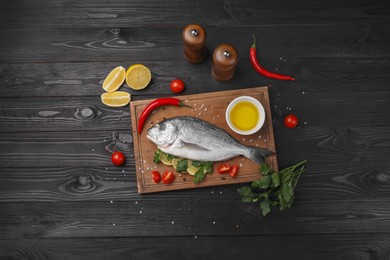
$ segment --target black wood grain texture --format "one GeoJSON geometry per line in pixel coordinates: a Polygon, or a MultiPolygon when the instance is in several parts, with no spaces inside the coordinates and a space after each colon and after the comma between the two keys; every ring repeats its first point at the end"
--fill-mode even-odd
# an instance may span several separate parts
{"type": "Polygon", "coordinates": [[[0,23],[7,28],[72,28],[115,27],[134,27],[145,26],[149,27],[182,26],[193,21],[211,26],[241,26],[296,23],[301,24],[310,24],[317,23],[322,24],[338,22],[349,22],[357,20],[373,21],[378,20],[389,20],[388,14],[390,9],[389,5],[383,1],[339,1],[335,2],[315,1],[300,1],[296,3],[284,0],[272,1],[273,2],[247,0],[243,1],[209,1],[205,0],[199,1],[146,1],[112,1],[104,3],[96,3],[92,1],[75,2],[71,1],[23,1],[22,3],[4,0],[0,4],[2,6],[0,23]]]}
{"type": "Polygon", "coordinates": [[[213,259],[217,258],[232,259],[252,259],[264,256],[271,260],[288,259],[305,259],[309,260],[313,259],[328,260],[326,259],[345,260],[368,259],[387,259],[390,254],[390,238],[388,234],[380,234],[342,235],[335,234],[331,235],[303,235],[277,236],[273,235],[261,236],[250,236],[228,237],[224,238],[212,236],[170,237],[150,237],[83,239],[22,239],[14,241],[0,240],[0,257],[6,259],[19,259],[23,258],[34,259],[72,259],[76,260],[87,259],[197,259],[213,259]]]}
{"type": "MultiPolygon", "coordinates": [[[[182,49],[181,28],[151,28],[147,30],[140,28],[123,28],[118,35],[107,29],[65,29],[57,30],[53,29],[41,30],[0,30],[0,62],[85,62],[89,61],[114,62],[130,62],[135,63],[139,61],[183,60],[182,49]]],[[[238,50],[239,58],[247,57],[249,48],[253,41],[252,34],[256,34],[258,38],[258,52],[261,57],[267,57],[282,58],[288,61],[297,58],[311,57],[322,58],[329,57],[338,58],[343,57],[347,58],[360,57],[382,58],[390,56],[388,45],[390,38],[389,23],[349,23],[347,24],[293,25],[243,27],[230,27],[222,30],[217,27],[207,27],[208,34],[207,47],[212,51],[218,45],[222,43],[230,43],[238,50]]],[[[292,71],[299,78],[299,67],[292,71]]]]}
{"type": "MultiPolygon", "coordinates": [[[[149,67],[152,73],[152,81],[146,89],[139,91],[133,91],[124,84],[121,90],[131,93],[134,99],[138,99],[144,96],[171,95],[169,88],[169,82],[177,77],[182,78],[187,86],[183,94],[201,93],[207,91],[219,91],[231,89],[271,85],[270,92],[278,90],[282,92],[297,92],[360,91],[389,91],[390,75],[386,72],[390,71],[390,62],[388,58],[300,58],[281,60],[279,56],[260,58],[264,66],[273,71],[277,67],[279,72],[290,73],[298,77],[297,83],[279,81],[266,78],[256,73],[252,68],[244,53],[239,61],[235,75],[231,81],[225,82],[216,81],[211,74],[211,58],[207,59],[203,64],[191,65],[184,60],[172,61],[140,61],[149,67]]],[[[73,63],[0,63],[0,97],[60,97],[91,96],[101,95],[103,91],[101,85],[107,75],[114,67],[121,66],[128,67],[136,61],[127,61],[107,62],[73,63]]]]}
{"type": "Polygon", "coordinates": [[[158,236],[192,236],[196,235],[225,236],[288,234],[360,234],[365,233],[388,234],[390,223],[388,202],[381,198],[363,198],[345,199],[341,197],[335,202],[335,198],[318,200],[315,196],[307,197],[297,195],[294,207],[286,211],[280,211],[276,209],[265,218],[260,214],[258,205],[242,203],[239,198],[233,199],[226,198],[223,194],[208,192],[204,190],[198,193],[207,192],[209,199],[200,199],[197,195],[190,199],[175,197],[160,199],[154,195],[155,199],[147,199],[120,201],[110,200],[99,202],[63,202],[45,203],[31,202],[9,203],[0,203],[1,209],[0,215],[1,239],[42,238],[64,238],[158,236]]]}

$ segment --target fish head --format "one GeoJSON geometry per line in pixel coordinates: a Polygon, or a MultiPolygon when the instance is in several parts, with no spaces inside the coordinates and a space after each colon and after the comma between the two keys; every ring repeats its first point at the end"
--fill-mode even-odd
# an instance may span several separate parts
{"type": "Polygon", "coordinates": [[[147,134],[147,138],[160,147],[168,147],[173,144],[178,137],[179,135],[179,131],[178,127],[170,122],[161,122],[148,129],[147,134]]]}

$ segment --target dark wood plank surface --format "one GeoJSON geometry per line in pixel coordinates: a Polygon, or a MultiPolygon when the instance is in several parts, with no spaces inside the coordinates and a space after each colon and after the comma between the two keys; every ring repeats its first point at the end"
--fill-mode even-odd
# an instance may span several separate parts
{"type": "Polygon", "coordinates": [[[0,259],[247,259],[390,259],[390,88],[390,4],[383,0],[301,1],[193,1],[113,0],[102,2],[65,0],[43,1],[0,1],[0,259]],[[256,205],[242,203],[236,191],[240,184],[142,195],[137,193],[133,141],[129,107],[110,108],[100,103],[101,85],[109,70],[120,65],[127,67],[135,63],[143,63],[151,69],[153,78],[149,88],[136,92],[123,85],[122,90],[131,93],[133,101],[172,95],[168,86],[172,79],[179,77],[185,81],[187,87],[183,94],[191,94],[265,86],[269,87],[279,169],[303,160],[308,160],[307,168],[296,189],[296,201],[291,209],[262,217],[256,205]],[[208,34],[207,47],[210,55],[203,64],[192,65],[184,61],[180,31],[186,24],[194,22],[204,25],[208,34]],[[231,43],[238,49],[239,60],[235,77],[226,83],[212,79],[210,54],[217,45],[224,42],[231,43]],[[258,36],[258,56],[265,67],[296,76],[297,82],[276,81],[259,76],[250,66],[248,54],[253,32],[258,36]],[[114,167],[109,157],[114,148],[124,151],[129,159],[123,167],[114,167]],[[283,117],[292,111],[301,119],[299,129],[286,129],[282,124],[283,117]]]}

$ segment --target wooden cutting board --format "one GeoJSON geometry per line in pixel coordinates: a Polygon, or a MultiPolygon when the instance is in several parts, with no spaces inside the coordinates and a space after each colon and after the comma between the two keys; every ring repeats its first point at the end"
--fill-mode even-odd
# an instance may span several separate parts
{"type": "MultiPolygon", "coordinates": [[[[193,176],[185,173],[177,173],[173,167],[164,165],[162,163],[156,164],[153,161],[154,154],[157,149],[156,145],[146,138],[146,134],[148,129],[155,124],[164,120],[164,119],[179,116],[191,116],[199,118],[215,125],[225,130],[241,143],[247,145],[256,146],[269,149],[276,153],[268,91],[268,87],[257,87],[255,88],[199,94],[178,96],[176,98],[180,99],[193,108],[183,107],[166,106],[158,108],[148,117],[140,136],[137,132],[139,117],[146,105],[153,101],[153,99],[148,100],[134,101],[130,103],[130,108],[131,114],[134,144],[134,151],[138,188],[138,193],[146,193],[212,186],[216,186],[237,183],[250,182],[260,177],[259,170],[259,165],[242,156],[234,158],[224,162],[214,162],[214,173],[211,175],[208,174],[204,182],[197,184],[193,184],[193,176]],[[265,124],[257,133],[247,136],[240,135],[235,133],[229,128],[225,119],[225,111],[230,102],[236,97],[245,95],[253,97],[260,101],[264,107],[266,114],[265,124]],[[172,183],[167,185],[161,183],[157,184],[153,182],[151,174],[155,169],[162,174],[167,170],[173,171],[176,175],[176,180],[172,183]],[[240,166],[238,175],[234,178],[229,176],[229,174],[218,174],[217,167],[223,163],[235,164],[240,166]]],[[[276,154],[267,158],[267,162],[274,170],[278,169],[276,154]]]]}

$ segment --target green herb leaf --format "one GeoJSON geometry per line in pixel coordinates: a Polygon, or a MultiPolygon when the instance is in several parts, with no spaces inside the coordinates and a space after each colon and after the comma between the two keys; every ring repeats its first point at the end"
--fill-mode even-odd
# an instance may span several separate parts
{"type": "Polygon", "coordinates": [[[274,172],[271,176],[272,184],[273,187],[278,187],[280,184],[280,178],[278,173],[274,172]]]}
{"type": "Polygon", "coordinates": [[[252,187],[262,189],[267,189],[269,187],[271,179],[271,176],[266,175],[268,176],[263,176],[260,178],[252,182],[252,187]]]}
{"type": "Polygon", "coordinates": [[[266,199],[264,199],[260,204],[260,208],[262,212],[263,217],[264,216],[268,215],[271,211],[271,206],[270,199],[268,198],[266,199]]]}
{"type": "Polygon", "coordinates": [[[204,181],[204,180],[206,176],[203,170],[203,167],[202,167],[195,173],[193,182],[196,184],[204,181]]]}
{"type": "Polygon", "coordinates": [[[248,186],[242,186],[237,190],[241,197],[242,202],[253,202],[258,199],[258,195],[252,192],[252,189],[248,186]]]}
{"type": "Polygon", "coordinates": [[[268,175],[268,174],[271,170],[267,164],[265,163],[261,165],[260,168],[260,173],[263,175],[268,175]]]}
{"type": "Polygon", "coordinates": [[[161,162],[161,156],[162,152],[159,148],[154,154],[153,160],[154,164],[155,162],[156,164],[161,162]]]}
{"type": "Polygon", "coordinates": [[[213,172],[213,163],[211,162],[204,162],[204,171],[207,173],[212,174],[213,172]]]}
{"type": "Polygon", "coordinates": [[[192,165],[196,167],[201,167],[203,164],[203,162],[199,161],[192,161],[192,165]]]}
{"type": "Polygon", "coordinates": [[[188,167],[188,161],[187,159],[183,159],[179,161],[178,162],[176,167],[176,171],[179,172],[186,172],[188,167]]]}

